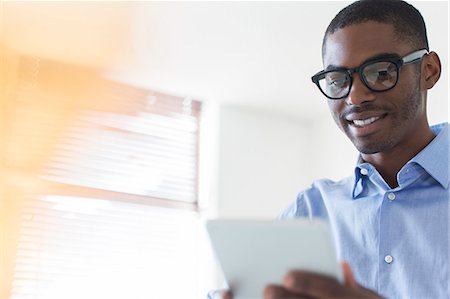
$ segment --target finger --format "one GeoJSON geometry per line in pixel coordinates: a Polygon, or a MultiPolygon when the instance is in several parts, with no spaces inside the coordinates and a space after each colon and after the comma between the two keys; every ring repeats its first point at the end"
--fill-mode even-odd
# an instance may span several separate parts
{"type": "Polygon", "coordinates": [[[297,298],[306,299],[312,299],[312,297],[309,297],[303,294],[295,293],[288,290],[281,286],[277,285],[269,285],[264,289],[263,294],[263,298],[266,299],[293,299],[297,298]]]}
{"type": "Polygon", "coordinates": [[[232,295],[230,291],[226,291],[223,295],[222,299],[232,299],[232,295]]]}
{"type": "Polygon", "coordinates": [[[283,287],[287,289],[290,292],[301,294],[314,298],[382,298],[372,291],[371,291],[360,286],[353,280],[356,286],[352,287],[340,284],[337,280],[331,277],[304,271],[290,271],[284,280],[283,287]]]}
{"type": "Polygon", "coordinates": [[[283,286],[289,289],[298,291],[298,292],[312,288],[313,289],[322,286],[336,286],[340,285],[338,281],[335,278],[328,276],[314,273],[305,271],[290,271],[284,278],[283,282],[283,286]]]}
{"type": "Polygon", "coordinates": [[[343,298],[344,295],[348,295],[347,288],[340,284],[335,278],[327,276],[309,272],[303,271],[290,271],[285,277],[283,281],[283,287],[287,289],[288,291],[300,294],[304,294],[311,297],[343,298]]]}
{"type": "Polygon", "coordinates": [[[211,295],[211,299],[232,299],[232,294],[230,290],[222,289],[218,290],[215,290],[211,295]]]}
{"type": "Polygon", "coordinates": [[[287,294],[285,289],[283,287],[276,285],[269,285],[264,289],[263,294],[263,298],[266,299],[273,299],[277,298],[278,299],[287,298],[287,294]]]}
{"type": "Polygon", "coordinates": [[[348,286],[355,289],[359,287],[359,286],[355,279],[350,266],[346,261],[344,261],[340,263],[343,271],[345,283],[348,286]]]}

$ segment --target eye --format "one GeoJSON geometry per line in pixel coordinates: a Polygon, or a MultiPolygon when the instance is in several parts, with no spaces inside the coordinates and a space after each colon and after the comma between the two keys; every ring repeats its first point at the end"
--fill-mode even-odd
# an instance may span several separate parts
{"type": "Polygon", "coordinates": [[[378,62],[373,64],[369,65],[364,69],[363,74],[367,83],[373,88],[378,89],[389,87],[396,83],[397,75],[397,70],[396,65],[391,62],[378,62]]]}
{"type": "Polygon", "coordinates": [[[347,86],[348,82],[347,76],[343,73],[339,72],[331,72],[327,74],[325,78],[327,86],[330,88],[343,88],[347,86]]]}
{"type": "Polygon", "coordinates": [[[378,71],[377,80],[388,80],[391,76],[389,74],[388,70],[380,70],[378,71]]]}

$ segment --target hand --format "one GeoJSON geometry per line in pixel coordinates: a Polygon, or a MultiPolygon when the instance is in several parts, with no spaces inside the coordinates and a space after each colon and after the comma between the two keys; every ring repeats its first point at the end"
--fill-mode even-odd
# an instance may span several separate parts
{"type": "Polygon", "coordinates": [[[219,295],[221,296],[220,299],[232,299],[233,295],[232,297],[232,294],[230,290],[225,290],[219,295]]]}
{"type": "MultiPolygon", "coordinates": [[[[383,298],[371,291],[360,286],[355,280],[350,267],[347,263],[343,262],[342,265],[345,283],[341,285],[336,279],[329,277],[309,272],[301,271],[290,271],[285,277],[282,285],[268,285],[264,290],[264,299],[303,298],[355,298],[378,299],[383,298]]],[[[230,297],[224,297],[224,299],[232,298],[230,297]]]]}

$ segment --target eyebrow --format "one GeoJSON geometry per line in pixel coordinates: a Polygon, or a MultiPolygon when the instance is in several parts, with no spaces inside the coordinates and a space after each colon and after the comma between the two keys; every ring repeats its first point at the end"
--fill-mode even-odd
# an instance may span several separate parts
{"type": "MultiPolygon", "coordinates": [[[[397,56],[401,57],[396,53],[381,53],[376,55],[375,55],[368,58],[359,65],[358,67],[368,62],[381,58],[396,56],[397,56]]],[[[344,70],[351,69],[341,66],[339,66],[331,64],[332,65],[328,65],[325,69],[325,71],[336,70],[344,70]]]]}

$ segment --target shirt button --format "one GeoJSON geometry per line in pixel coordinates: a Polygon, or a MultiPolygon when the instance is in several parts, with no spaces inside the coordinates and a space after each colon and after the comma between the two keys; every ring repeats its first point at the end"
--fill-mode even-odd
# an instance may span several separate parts
{"type": "Polygon", "coordinates": [[[361,168],[360,170],[360,174],[364,176],[366,176],[368,174],[368,170],[364,168],[361,168]]]}
{"type": "Polygon", "coordinates": [[[385,262],[389,264],[391,264],[393,261],[393,257],[390,255],[386,255],[384,259],[385,262]]]}
{"type": "Polygon", "coordinates": [[[396,195],[393,193],[389,193],[388,195],[388,199],[392,201],[396,198],[396,195]]]}

